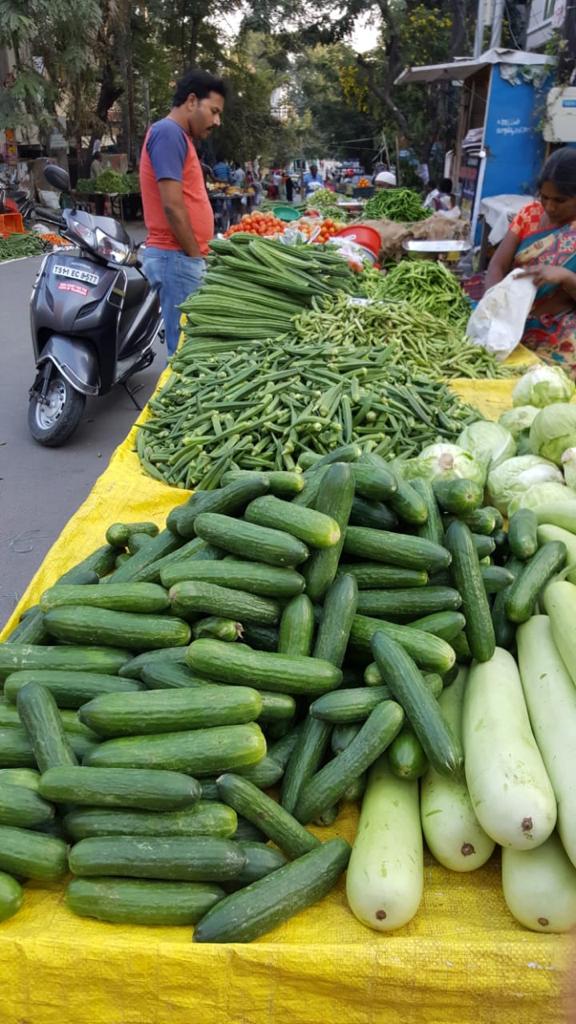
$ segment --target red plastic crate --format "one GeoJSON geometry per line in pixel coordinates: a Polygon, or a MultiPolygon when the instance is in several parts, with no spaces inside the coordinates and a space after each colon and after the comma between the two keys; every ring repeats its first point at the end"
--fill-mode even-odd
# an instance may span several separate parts
{"type": "Polygon", "coordinates": [[[0,214],[0,234],[5,235],[10,235],[16,233],[24,233],[24,226],[21,214],[11,214],[0,214]]]}

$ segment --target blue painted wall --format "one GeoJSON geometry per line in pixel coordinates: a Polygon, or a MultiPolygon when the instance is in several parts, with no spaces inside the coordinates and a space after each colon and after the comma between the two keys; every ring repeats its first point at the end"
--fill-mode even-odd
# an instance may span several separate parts
{"type": "Polygon", "coordinates": [[[542,118],[545,93],[551,84],[550,80],[544,83],[544,88],[537,89],[530,83],[512,85],[501,77],[499,65],[492,68],[492,78],[486,122],[485,145],[487,156],[482,198],[502,194],[534,194],[537,178],[544,159],[545,145],[539,124],[542,118]]]}

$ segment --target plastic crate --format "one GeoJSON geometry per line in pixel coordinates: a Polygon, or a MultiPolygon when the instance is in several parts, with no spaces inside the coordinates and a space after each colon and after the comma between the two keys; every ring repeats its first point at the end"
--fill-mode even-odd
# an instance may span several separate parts
{"type": "Polygon", "coordinates": [[[7,236],[16,233],[24,233],[24,224],[21,214],[11,214],[0,214],[0,234],[7,236]]]}

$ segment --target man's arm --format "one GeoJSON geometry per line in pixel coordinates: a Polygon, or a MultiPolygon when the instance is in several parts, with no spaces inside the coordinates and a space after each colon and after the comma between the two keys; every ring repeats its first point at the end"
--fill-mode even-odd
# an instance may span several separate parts
{"type": "Polygon", "coordinates": [[[184,201],[181,181],[169,179],[160,179],[158,185],[163,209],[173,234],[184,252],[189,256],[195,258],[203,258],[201,253],[189,217],[184,201]]]}

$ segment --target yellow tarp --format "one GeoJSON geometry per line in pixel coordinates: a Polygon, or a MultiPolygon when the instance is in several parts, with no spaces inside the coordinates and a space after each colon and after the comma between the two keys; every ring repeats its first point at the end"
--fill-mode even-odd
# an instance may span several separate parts
{"type": "MultiPolygon", "coordinates": [[[[65,909],[63,887],[27,886],[23,908],[16,917],[0,925],[0,1024],[313,1024],[336,1021],[346,1024],[546,1024],[563,1021],[562,962],[569,943],[567,938],[529,933],[514,922],[502,899],[497,856],[485,868],[467,877],[447,872],[426,857],[424,902],[412,924],[390,935],[375,934],[357,923],[347,908],[342,882],[324,902],[250,945],[198,946],[191,944],[191,930],[113,926],[76,918],[65,909]]],[[[59,537],[23,598],[17,613],[33,603],[60,573],[102,543],[105,525],[125,518],[162,520],[181,494],[142,475],[132,449],[133,431],[118,449],[89,496],[59,537]]],[[[508,404],[512,382],[459,382],[457,391],[494,417],[508,404]]],[[[352,841],[358,814],[349,808],[331,830],[316,831],[323,838],[336,833],[352,841]]]]}

